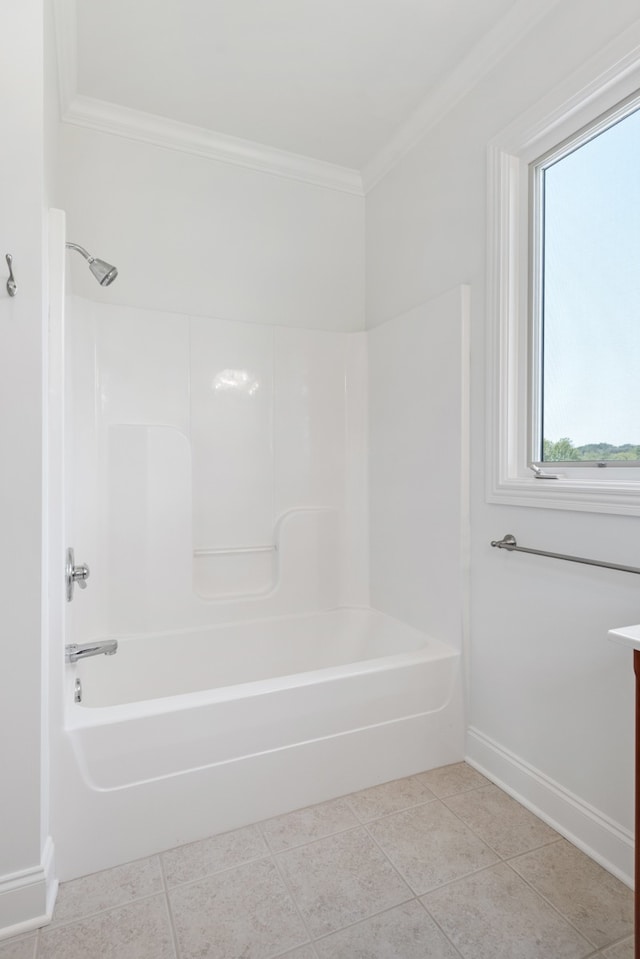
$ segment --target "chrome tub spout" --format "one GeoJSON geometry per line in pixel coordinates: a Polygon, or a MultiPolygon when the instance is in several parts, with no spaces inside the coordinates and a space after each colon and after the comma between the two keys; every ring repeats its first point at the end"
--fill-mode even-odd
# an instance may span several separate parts
{"type": "Polygon", "coordinates": [[[107,655],[113,655],[117,652],[118,646],[117,640],[106,640],[93,643],[81,644],[69,644],[65,646],[65,661],[68,663],[74,663],[82,659],[102,654],[107,655]]]}

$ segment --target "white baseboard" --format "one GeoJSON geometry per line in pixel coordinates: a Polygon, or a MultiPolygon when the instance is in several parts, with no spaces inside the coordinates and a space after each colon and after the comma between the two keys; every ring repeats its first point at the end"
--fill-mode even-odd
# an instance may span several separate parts
{"type": "Polygon", "coordinates": [[[54,848],[52,840],[49,836],[45,842],[41,863],[33,867],[6,875],[0,877],[0,941],[15,936],[31,931],[44,925],[51,921],[57,891],[58,881],[54,877],[54,848]]]}
{"type": "Polygon", "coordinates": [[[467,731],[467,762],[496,784],[627,885],[633,888],[634,863],[634,839],[631,833],[599,811],[473,727],[467,731]]]}

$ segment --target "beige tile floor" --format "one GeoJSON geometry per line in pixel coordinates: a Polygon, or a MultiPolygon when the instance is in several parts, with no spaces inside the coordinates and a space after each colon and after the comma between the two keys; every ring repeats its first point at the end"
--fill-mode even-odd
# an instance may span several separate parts
{"type": "Polygon", "coordinates": [[[38,932],[0,944],[1,959],[338,959],[632,959],[633,905],[629,889],[463,762],[399,780],[61,885],[53,922],[38,932]]]}

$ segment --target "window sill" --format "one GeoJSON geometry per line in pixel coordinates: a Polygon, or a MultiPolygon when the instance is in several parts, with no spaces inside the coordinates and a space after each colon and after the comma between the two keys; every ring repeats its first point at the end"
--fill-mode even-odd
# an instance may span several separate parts
{"type": "Polygon", "coordinates": [[[488,492],[487,501],[496,504],[570,510],[627,515],[640,515],[640,481],[632,482],[624,479],[603,481],[589,480],[582,480],[572,477],[563,476],[556,480],[538,480],[533,477],[522,476],[497,481],[488,492]]]}

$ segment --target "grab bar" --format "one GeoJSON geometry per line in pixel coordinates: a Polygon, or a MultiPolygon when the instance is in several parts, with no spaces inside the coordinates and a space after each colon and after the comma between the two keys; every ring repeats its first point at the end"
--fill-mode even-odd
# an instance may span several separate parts
{"type": "Polygon", "coordinates": [[[192,551],[194,556],[222,555],[248,553],[269,552],[277,551],[277,545],[261,545],[259,546],[233,547],[219,548],[196,548],[192,551]]]}
{"type": "Polygon", "coordinates": [[[583,564],[590,565],[637,574],[640,574],[640,568],[632,566],[611,563],[564,554],[518,546],[517,542],[513,534],[506,534],[501,540],[495,541],[491,541],[491,546],[496,548],[538,555],[583,564]]]}

